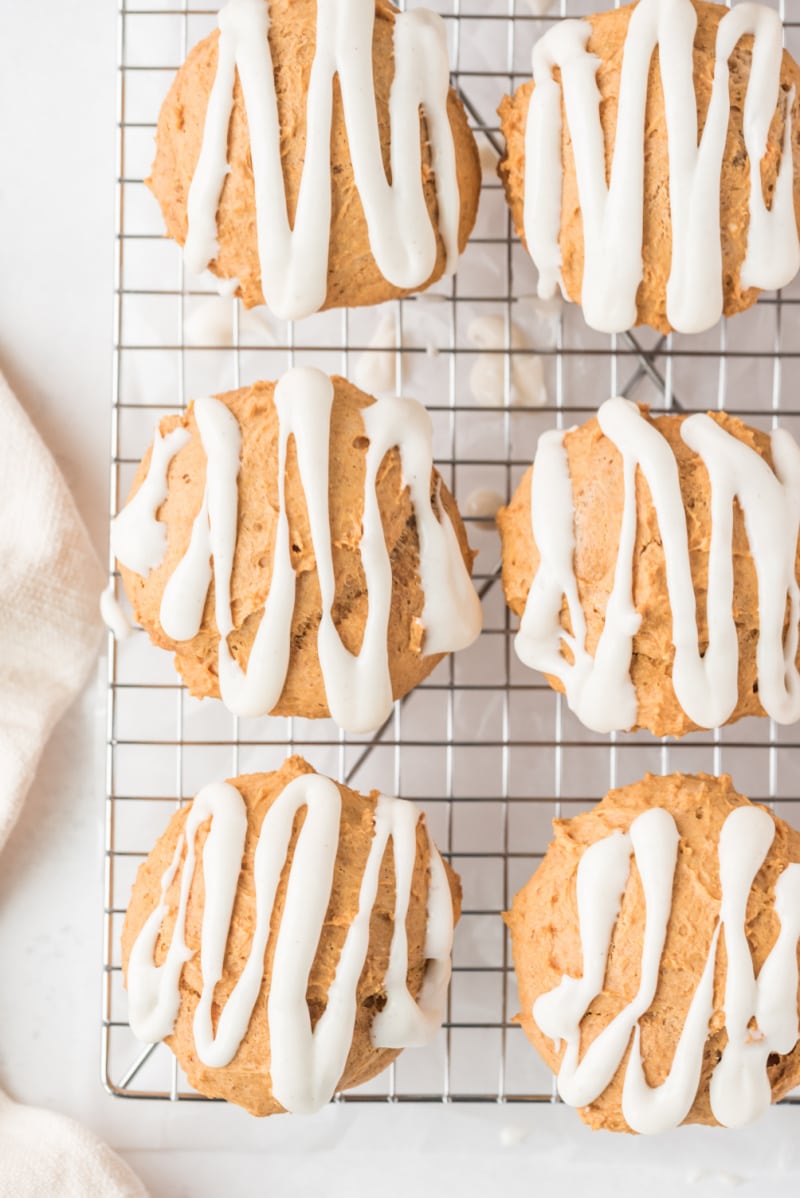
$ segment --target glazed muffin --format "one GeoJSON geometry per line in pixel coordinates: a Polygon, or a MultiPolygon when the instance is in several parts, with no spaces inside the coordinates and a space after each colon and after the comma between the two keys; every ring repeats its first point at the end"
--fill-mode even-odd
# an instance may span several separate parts
{"type": "Polygon", "coordinates": [[[422,406],[408,399],[373,400],[345,381],[309,368],[295,368],[275,384],[267,381],[217,397],[197,400],[185,414],[165,417],[136,475],[129,502],[112,525],[112,544],[136,618],[158,645],[174,651],[176,667],[195,697],[220,696],[237,715],[333,716],[342,727],[355,732],[375,730],[389,715],[392,703],[424,679],[444,654],[472,643],[481,629],[480,603],[469,577],[472,557],[455,503],[432,466],[431,420],[422,406]]]}
{"type": "Polygon", "coordinates": [[[515,648],[522,662],[543,672],[587,728],[600,732],[645,728],[659,736],[717,727],[754,714],[789,724],[800,718],[800,678],[797,667],[800,612],[798,533],[800,526],[800,449],[786,429],[767,435],[722,412],[650,417],[647,410],[619,397],[602,404],[596,417],[577,428],[542,435],[533,466],[524,476],[509,506],[497,515],[502,538],[503,582],[508,605],[522,618],[515,648]]]}
{"type": "Polygon", "coordinates": [[[194,47],[173,83],[160,113],[150,187],[161,207],[169,236],[184,246],[186,264],[197,273],[207,266],[221,279],[231,280],[246,307],[265,303],[281,318],[298,318],[322,308],[374,304],[426,288],[455,266],[476,219],[481,176],[477,147],[459,99],[450,87],[446,34],[442,19],[422,8],[401,14],[386,0],[321,6],[314,0],[230,0],[220,11],[219,29],[194,47]]]}
{"type": "Polygon", "coordinates": [[[429,839],[422,814],[409,802],[376,794],[365,797],[318,774],[298,756],[273,773],[248,775],[204,787],[190,805],[176,812],[135,879],[122,935],[122,957],[132,1031],[146,1043],[165,1039],[194,1087],[203,1095],[228,1099],[255,1115],[318,1110],[338,1090],[360,1085],[385,1068],[404,1047],[429,1043],[441,1024],[449,979],[453,927],[460,910],[460,882],[429,839]]]}
{"type": "Polygon", "coordinates": [[[698,332],[754,304],[760,290],[785,287],[800,268],[800,70],[782,46],[779,14],[763,5],[720,6],[700,0],[642,0],[637,4],[556,25],[533,48],[533,80],[502,101],[499,113],[508,151],[499,168],[516,227],[539,270],[539,295],[550,298],[560,284],[564,296],[581,304],[587,324],[602,332],[620,332],[640,323],[662,331],[698,332]]]}
{"type": "Polygon", "coordinates": [[[800,835],[766,809],[737,794],[729,777],[673,775],[647,778],[614,792],[587,813],[554,822],[555,837],[537,871],[516,897],[508,916],[522,1011],[518,1018],[527,1036],[557,1075],[560,1094],[592,1128],[653,1133],[687,1122],[738,1126],[752,1121],[800,1082],[798,1034],[798,937],[800,933],[800,835]]]}

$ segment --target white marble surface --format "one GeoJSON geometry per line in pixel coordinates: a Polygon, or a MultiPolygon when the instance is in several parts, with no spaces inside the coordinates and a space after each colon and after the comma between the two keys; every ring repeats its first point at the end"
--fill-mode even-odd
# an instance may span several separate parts
{"type": "MultiPolygon", "coordinates": [[[[16,1098],[70,1112],[109,1139],[142,1174],[156,1197],[307,1193],[324,1183],[327,1194],[434,1192],[548,1194],[560,1191],[612,1195],[716,1194],[735,1185],[742,1194],[796,1195],[800,1173],[800,1110],[775,1110],[756,1128],[739,1135],[694,1129],[649,1142],[589,1134],[571,1112],[554,1108],[331,1108],[313,1119],[254,1121],[235,1109],[126,1102],[109,1098],[99,1081],[102,791],[99,784],[103,690],[94,685],[62,722],[45,754],[23,818],[6,849],[0,870],[0,1081],[16,1098]]],[[[105,553],[112,268],[115,7],[107,0],[46,0],[43,5],[1,0],[0,101],[2,124],[0,364],[64,469],[99,551],[105,553]]]]}

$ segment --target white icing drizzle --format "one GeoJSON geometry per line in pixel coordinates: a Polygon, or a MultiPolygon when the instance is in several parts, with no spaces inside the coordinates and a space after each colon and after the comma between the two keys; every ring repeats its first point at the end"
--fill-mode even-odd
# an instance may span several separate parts
{"type": "Polygon", "coordinates": [[[642,276],[645,116],[650,62],[658,47],[668,145],[672,247],[671,271],[667,291],[667,315],[672,326],[683,333],[699,332],[716,324],[723,310],[720,216],[720,176],[730,113],[728,60],[740,39],[753,34],[754,45],[743,118],[743,137],[751,168],[747,249],[741,272],[742,286],[773,290],[788,284],[800,268],[800,246],[794,208],[791,112],[795,90],[781,100],[782,24],[776,11],[756,3],[740,3],[722,18],[717,31],[715,71],[707,116],[699,144],[697,106],[693,76],[693,48],[697,17],[691,0],[639,0],[630,17],[620,77],[619,100],[610,182],[606,182],[605,150],[596,75],[599,60],[586,49],[592,26],[585,20],[563,20],[539,40],[533,51],[534,88],[529,107],[525,138],[524,230],[528,248],[539,270],[539,295],[550,298],[562,282],[559,240],[563,178],[562,147],[562,95],[573,148],[583,227],[585,256],[581,300],[587,324],[601,332],[622,332],[637,322],[636,295],[642,276]],[[759,167],[766,151],[769,127],[779,103],[785,104],[786,119],[782,158],[770,211],[765,205],[759,167]],[[561,71],[561,84],[554,81],[554,69],[561,71]]]}
{"type": "Polygon", "coordinates": [[[113,579],[101,593],[99,603],[101,617],[105,625],[117,641],[125,640],[130,634],[132,630],[132,626],[124,609],[117,599],[115,592],[115,586],[113,579]]]}
{"type": "Polygon", "coordinates": [[[198,1056],[207,1066],[221,1068],[233,1059],[247,1031],[263,980],[263,965],[276,896],[298,812],[306,813],[294,850],[284,904],[276,936],[267,1007],[272,1093],[289,1112],[316,1111],[331,1098],[344,1071],[356,1019],[357,986],[367,956],[370,924],[384,853],[391,840],[396,894],[389,966],[383,982],[387,1003],[372,1023],[372,1041],[377,1048],[400,1048],[428,1043],[441,1024],[449,978],[453,928],[452,900],[443,862],[431,838],[424,981],[417,1001],[407,989],[408,951],[405,926],[417,849],[416,831],[421,812],[410,802],[379,795],[375,810],[375,829],[361,881],[358,910],[347,931],[323,1012],[312,1032],[306,992],[330,900],[339,840],[341,796],[336,784],[321,775],[305,774],[291,781],[269,807],[260,830],[254,858],[255,927],[247,961],[213,1028],[212,1006],[223,965],[247,831],[247,811],[239,791],[229,783],[214,783],[199,792],[190,810],[172,862],[163,879],[160,902],[141,929],[132,948],[127,973],[130,1024],[135,1036],[150,1043],[172,1033],[180,1004],[180,974],[192,954],[184,942],[188,899],[196,869],[196,834],[203,824],[210,824],[201,859],[205,894],[201,933],[202,989],[192,1024],[198,1056]],[[168,908],[166,897],[185,851],[177,913],[171,941],[162,965],[154,964],[154,952],[168,908]]]}
{"type": "Polygon", "coordinates": [[[135,496],[111,522],[110,531],[111,547],[114,555],[130,569],[141,575],[145,575],[158,566],[165,556],[167,548],[166,525],[155,518],[168,493],[168,471],[171,460],[189,440],[189,431],[178,426],[165,436],[156,432],[147,474],[135,496]]]}
{"type": "Polygon", "coordinates": [[[562,995],[558,989],[538,999],[533,1014],[541,1029],[553,1038],[566,1040],[566,1049],[559,1073],[559,1093],[569,1105],[584,1106],[609,1086],[627,1046],[634,1026],[651,1005],[655,995],[672,900],[672,880],[678,852],[678,832],[668,812],[656,808],[635,820],[628,837],[618,834],[597,844],[608,847],[608,854],[597,853],[581,892],[583,915],[581,938],[583,944],[586,926],[586,957],[591,966],[580,987],[575,986],[575,979],[564,978],[566,994],[572,999],[569,1023],[562,1005],[562,995]],[[639,990],[634,998],[592,1043],[579,1065],[578,1058],[580,1039],[576,1029],[592,998],[601,990],[611,935],[618,914],[621,895],[627,881],[631,848],[636,853],[648,915],[644,935],[639,990]],[[600,889],[602,897],[594,911],[595,890],[600,889]],[[609,871],[598,873],[598,863],[609,871]]]}
{"type": "Polygon", "coordinates": [[[617,565],[602,632],[593,657],[586,651],[586,624],[576,582],[573,492],[562,431],[547,432],[540,439],[534,465],[531,495],[532,530],[541,560],[527,599],[515,647],[523,663],[561,679],[570,706],[587,727],[600,732],[629,729],[637,723],[637,699],[630,673],[634,638],[642,619],[633,605],[633,559],[637,526],[635,484],[637,468],[644,474],[656,510],[665,560],[675,651],[672,680],[676,696],[687,716],[700,727],[712,728],[724,724],[736,707],[738,696],[738,640],[733,611],[733,566],[732,549],[734,502],[741,508],[758,582],[759,630],[757,653],[759,699],[766,713],[783,724],[800,719],[800,677],[796,665],[800,600],[795,564],[800,524],[800,449],[788,431],[778,428],[771,437],[774,472],[757,452],[728,433],[707,414],[694,414],[681,422],[681,437],[708,470],[711,493],[711,536],[708,566],[707,618],[709,642],[705,654],[699,652],[695,593],[690,568],[687,527],[676,461],[667,441],[634,404],[618,397],[603,404],[597,413],[601,429],[622,455],[625,490],[617,565]],[[573,633],[561,628],[561,606],[565,598],[573,633]],[[562,643],[572,651],[572,665],[563,656],[562,643]],[[783,637],[788,602],[788,632],[783,637]]]}
{"type": "Polygon", "coordinates": [[[208,104],[202,147],[187,200],[188,230],[184,252],[187,267],[198,274],[217,255],[217,208],[227,172],[228,135],[236,74],[241,83],[250,134],[262,292],[270,309],[284,319],[300,318],[320,309],[326,298],[331,216],[331,175],[330,152],[334,76],[338,77],[355,181],[365,215],[372,253],[381,272],[395,287],[412,289],[426,283],[436,265],[437,239],[425,201],[420,144],[420,109],[424,112],[436,184],[439,227],[450,272],[457,262],[460,201],[453,137],[448,117],[449,67],[444,24],[438,16],[421,8],[394,16],[394,76],[389,99],[391,185],[383,167],[372,67],[372,42],[375,0],[339,0],[317,5],[316,44],[308,91],[304,166],[293,227],[289,224],[280,151],[281,133],[268,35],[270,10],[264,0],[230,0],[219,13],[218,65],[208,104]]]}
{"type": "Polygon", "coordinates": [[[697,1093],[710,1020],[714,1012],[713,987],[718,941],[723,932],[727,956],[724,1008],[727,1043],[710,1079],[710,1099],[713,1116],[724,1126],[739,1126],[757,1119],[770,1104],[772,1094],[766,1069],[769,1054],[791,1052],[800,1036],[797,999],[798,979],[797,946],[800,935],[800,864],[790,863],[775,886],[775,911],[780,923],[779,935],[756,979],[746,933],[746,908],[753,883],[774,839],[774,820],[764,809],[745,805],[733,811],[723,824],[718,851],[722,895],[718,922],[712,936],[705,965],[690,1005],[666,1081],[655,1088],[647,1084],[641,1057],[639,1021],[651,1006],[659,980],[662,953],[671,912],[673,879],[678,850],[678,831],[671,814],[655,807],[633,821],[629,833],[616,832],[588,847],[580,860],[577,878],[578,917],[584,973],[581,978],[564,977],[555,989],[539,997],[533,1008],[533,1018],[548,1038],[566,1043],[558,1077],[559,1093],[570,1105],[587,1105],[600,1096],[616,1074],[633,1039],[623,1084],[622,1115],[633,1130],[647,1135],[679,1125],[687,1117],[697,1093]],[[645,896],[646,918],[638,994],[593,1041],[579,1062],[580,1024],[593,999],[602,992],[613,931],[628,878],[630,853],[634,854],[645,896]]]}
{"type": "MultiPolygon", "coordinates": [[[[270,588],[245,673],[233,657],[226,639],[234,627],[231,609],[231,579],[237,536],[238,476],[241,436],[235,417],[222,402],[208,397],[195,401],[194,412],[207,460],[205,491],[187,550],[165,586],[160,609],[161,628],[175,640],[187,640],[198,633],[213,576],[216,622],[219,633],[219,680],[223,702],[238,715],[253,717],[269,713],[279,701],[288,671],[296,587],[284,491],[288,443],[293,436],[307,508],[322,601],[317,646],[329,709],[335,721],[351,732],[376,729],[389,715],[393,701],[387,638],[392,596],[392,572],[377,496],[377,475],[386,453],[397,446],[414,510],[419,548],[419,575],[423,594],[424,652],[430,655],[454,651],[471,644],[481,630],[481,605],[466,569],[453,523],[443,510],[439,519],[431,502],[432,432],[430,418],[422,406],[409,399],[382,399],[361,411],[368,445],[360,554],[370,601],[360,651],[354,655],[344,646],[333,619],[335,584],[329,510],[329,436],[334,390],[330,377],[312,368],[295,368],[285,374],[274,389],[280,428],[278,470],[279,511],[270,588]]],[[[121,563],[131,566],[126,555],[139,537],[150,543],[155,519],[152,503],[138,504],[139,491],[126,511],[136,505],[135,518],[126,520],[131,537],[116,547],[121,563]]]]}

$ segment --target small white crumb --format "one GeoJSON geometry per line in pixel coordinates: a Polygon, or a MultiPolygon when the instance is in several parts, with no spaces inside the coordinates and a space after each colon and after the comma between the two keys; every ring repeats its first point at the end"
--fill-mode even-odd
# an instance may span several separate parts
{"type": "Polygon", "coordinates": [[[463,509],[466,516],[472,518],[473,522],[482,528],[493,529],[496,524],[496,516],[497,512],[504,502],[503,498],[497,491],[479,488],[471,492],[467,498],[463,509]]]}
{"type": "Polygon", "coordinates": [[[519,1124],[514,1125],[512,1124],[502,1128],[500,1132],[500,1141],[503,1147],[507,1148],[516,1146],[523,1142],[527,1135],[527,1130],[519,1124]]]}

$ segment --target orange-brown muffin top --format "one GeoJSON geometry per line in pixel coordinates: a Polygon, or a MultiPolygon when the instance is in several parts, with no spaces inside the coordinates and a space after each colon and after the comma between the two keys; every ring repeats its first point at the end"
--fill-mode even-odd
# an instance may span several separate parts
{"type": "Polygon", "coordinates": [[[156,157],[148,183],[161,206],[169,235],[184,245],[187,265],[196,272],[209,265],[220,278],[234,279],[245,306],[266,303],[280,318],[297,318],[326,307],[373,304],[426,287],[455,266],[476,218],[480,181],[479,156],[460,101],[450,87],[445,24],[423,8],[401,14],[385,0],[317,4],[316,0],[232,0],[220,10],[219,30],[196,45],[178,74],[159,115],[156,157]]]}
{"type": "Polygon", "coordinates": [[[449,976],[453,926],[460,910],[460,884],[429,839],[421,813],[409,802],[373,794],[369,799],[316,773],[297,756],[272,774],[253,774],[205,787],[189,806],[176,813],[136,877],[122,935],[122,956],[133,1032],[149,1043],[166,1037],[193,1086],[206,1095],[225,1098],[258,1115],[319,1109],[337,1088],[356,1086],[384,1068],[406,1044],[426,1044],[440,1026],[449,976]]]}
{"type": "Polygon", "coordinates": [[[642,0],[638,3],[553,27],[533,47],[533,81],[504,99],[499,111],[508,149],[500,170],[517,229],[538,267],[540,295],[551,296],[560,284],[565,295],[582,305],[587,324],[600,331],[619,332],[642,322],[662,331],[698,332],[754,303],[760,290],[784,287],[800,269],[800,170],[800,70],[782,46],[779,14],[762,4],[727,8],[700,0],[642,0]]]}
{"type": "Polygon", "coordinates": [[[516,648],[523,662],[544,672],[587,727],[603,732],[644,727],[658,735],[682,735],[699,727],[712,728],[748,715],[769,715],[786,724],[800,717],[797,630],[800,621],[798,535],[800,523],[800,449],[786,429],[768,436],[723,413],[649,417],[647,410],[620,398],[603,403],[597,416],[574,430],[543,434],[533,463],[507,508],[497,515],[503,541],[503,582],[508,603],[522,618],[516,648]]]}
{"type": "Polygon", "coordinates": [[[798,1035],[798,936],[800,932],[800,833],[736,792],[729,777],[675,775],[654,777],[612,792],[591,811],[554,824],[555,837],[540,867],[515,899],[508,917],[521,1004],[520,1024],[547,1063],[559,1074],[559,1092],[593,1128],[650,1133],[688,1122],[736,1126],[750,1121],[800,1082],[798,1035]]]}
{"type": "Polygon", "coordinates": [[[471,556],[456,508],[432,467],[432,425],[423,407],[412,400],[372,400],[344,380],[299,367],[275,383],[261,383],[219,397],[198,399],[185,415],[165,418],[136,476],[130,500],[112,526],[112,542],[136,616],[157,644],[176,651],[176,664],[194,695],[219,695],[239,715],[295,714],[311,718],[330,715],[354,732],[375,729],[388,716],[394,698],[406,693],[432,670],[443,654],[471,643],[481,628],[480,604],[469,577],[471,556]]]}

